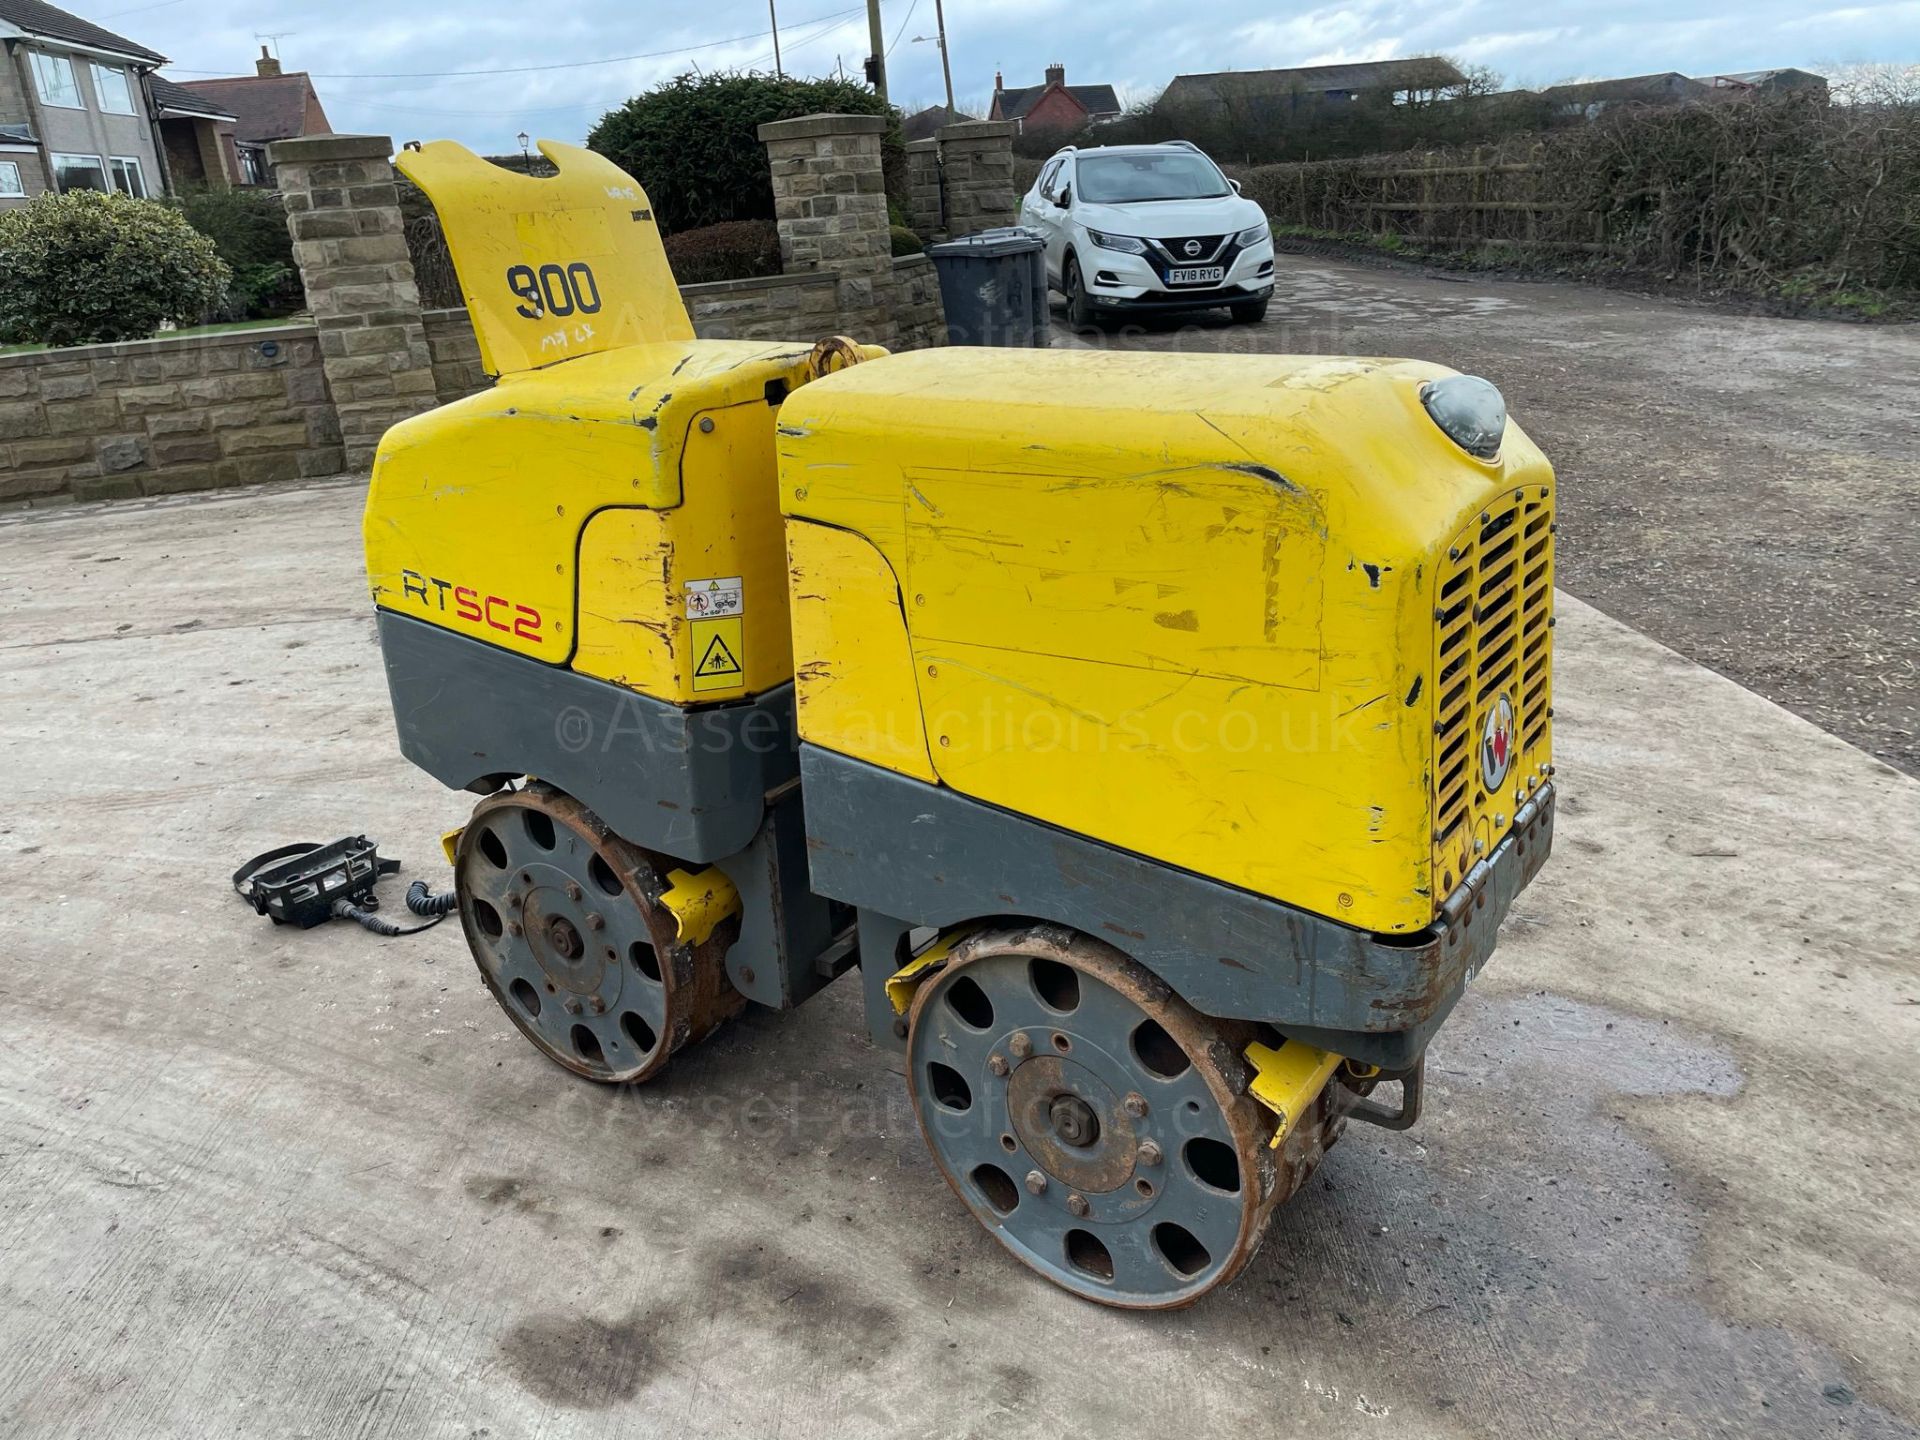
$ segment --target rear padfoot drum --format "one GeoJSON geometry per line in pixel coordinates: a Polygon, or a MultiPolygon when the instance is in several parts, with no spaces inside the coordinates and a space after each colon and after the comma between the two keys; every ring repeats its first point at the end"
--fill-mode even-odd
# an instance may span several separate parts
{"type": "Polygon", "coordinates": [[[672,1053],[714,1031],[745,1004],[725,977],[724,956],[738,923],[726,921],[700,945],[681,943],[673,915],[659,903],[669,863],[620,839],[575,798],[537,783],[490,797],[477,807],[456,851],[456,884],[465,936],[485,983],[510,1018],[535,1046],[570,1071],[601,1082],[643,1081],[658,1073],[672,1053]]]}
{"type": "Polygon", "coordinates": [[[1272,1210],[1302,1183],[1332,1135],[1323,1098],[1278,1151],[1270,1148],[1275,1119],[1246,1094],[1245,1030],[1201,1016],[1145,970],[1108,945],[1055,926],[982,933],[958,944],[948,967],[920,987],[911,1010],[908,1049],[910,1094],[926,1140],[951,1186],[988,1230],[1025,1263],[1074,1293],[1110,1305],[1148,1309],[1184,1307],[1237,1274],[1254,1255],[1272,1210]]]}

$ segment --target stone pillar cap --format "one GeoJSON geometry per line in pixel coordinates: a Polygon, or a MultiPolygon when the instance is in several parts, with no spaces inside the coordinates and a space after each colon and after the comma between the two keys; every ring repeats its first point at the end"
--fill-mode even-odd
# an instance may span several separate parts
{"type": "Polygon", "coordinates": [[[886,129],[887,123],[881,116],[845,114],[816,114],[759,125],[757,133],[760,141],[766,142],[840,135],[880,134],[886,129]]]}
{"type": "Polygon", "coordinates": [[[1017,132],[1017,126],[1011,121],[976,120],[960,122],[939,128],[937,134],[940,141],[1010,138],[1017,132]]]}
{"type": "Polygon", "coordinates": [[[391,136],[342,134],[294,138],[273,142],[268,148],[269,161],[276,165],[291,163],[306,164],[356,159],[390,159],[394,151],[391,136]]]}

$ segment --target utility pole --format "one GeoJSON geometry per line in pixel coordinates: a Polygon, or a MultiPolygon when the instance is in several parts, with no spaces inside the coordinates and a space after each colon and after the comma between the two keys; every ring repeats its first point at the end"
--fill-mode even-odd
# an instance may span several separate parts
{"type": "Polygon", "coordinates": [[[871,55],[868,64],[868,77],[874,86],[877,96],[885,103],[888,98],[886,71],[885,41],[881,16],[880,0],[867,0],[870,35],[871,55]]]}
{"type": "Polygon", "coordinates": [[[776,6],[776,0],[768,0],[772,33],[776,78],[784,78],[781,57],[776,6]]]}
{"type": "Polygon", "coordinates": [[[944,0],[936,0],[936,13],[938,42],[942,63],[946,94],[948,117],[951,122],[955,112],[955,100],[949,55],[947,33],[944,21],[944,0]]]}

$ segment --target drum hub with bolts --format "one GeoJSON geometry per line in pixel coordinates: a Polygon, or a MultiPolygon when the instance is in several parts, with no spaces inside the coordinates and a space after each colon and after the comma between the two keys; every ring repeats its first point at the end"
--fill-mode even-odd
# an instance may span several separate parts
{"type": "Polygon", "coordinates": [[[725,922],[701,945],[682,944],[674,917],[657,901],[672,863],[621,840],[577,799],[546,786],[534,784],[481,801],[461,838],[455,864],[462,925],[483,980],[512,1021],[543,1053],[575,1073],[604,1082],[641,1081],[657,1074],[673,1051],[710,1033],[745,1004],[725,979],[724,959],[738,922],[725,922]]]}
{"type": "Polygon", "coordinates": [[[956,945],[948,967],[920,986],[909,1015],[908,1070],[910,1094],[926,1140],[949,1183],[991,1233],[1019,1258],[1061,1286],[1102,1303],[1148,1309],[1183,1307],[1237,1274],[1254,1254],[1272,1209],[1304,1180],[1330,1132],[1322,1105],[1278,1152],[1268,1148],[1272,1119],[1245,1091],[1241,1028],[1199,1015],[1137,964],[1106,944],[1055,926],[975,934],[956,945]]]}

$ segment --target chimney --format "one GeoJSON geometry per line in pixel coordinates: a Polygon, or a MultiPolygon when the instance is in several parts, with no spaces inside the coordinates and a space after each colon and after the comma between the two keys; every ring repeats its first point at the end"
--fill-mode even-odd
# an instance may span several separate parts
{"type": "Polygon", "coordinates": [[[1065,87],[1065,68],[1063,63],[1056,63],[1048,66],[1046,70],[1046,82],[1049,87],[1065,87]]]}
{"type": "Polygon", "coordinates": [[[1002,71],[996,70],[995,79],[995,95],[1004,93],[1004,80],[1002,71]]]}
{"type": "Polygon", "coordinates": [[[258,77],[277,77],[283,73],[279,60],[270,54],[268,46],[262,44],[260,57],[256,62],[256,69],[258,77]]]}

